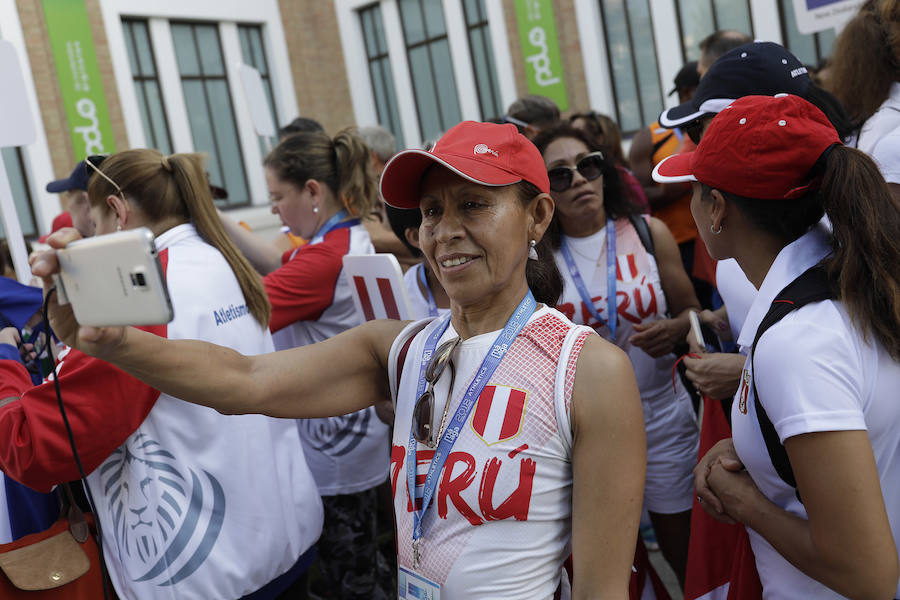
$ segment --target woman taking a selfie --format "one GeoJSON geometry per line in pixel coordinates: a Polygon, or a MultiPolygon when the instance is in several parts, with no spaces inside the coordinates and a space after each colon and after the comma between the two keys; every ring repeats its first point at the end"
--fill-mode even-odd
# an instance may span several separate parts
{"type": "Polygon", "coordinates": [[[900,209],[871,158],[844,145],[822,112],[798,96],[747,96],[736,101],[714,118],[695,152],[663,160],[653,173],[657,181],[692,181],[695,189],[690,209],[713,259],[734,258],[757,291],[737,341],[749,355],[732,410],[733,438],[718,442],[695,468],[697,493],[706,512],[723,521],[743,523],[748,529],[765,598],[898,598],[898,542],[900,538],[900,323],[900,242],[900,209]],[[832,225],[831,231],[820,222],[824,214],[832,225]]]}
{"type": "Polygon", "coordinates": [[[565,283],[558,308],[575,323],[589,326],[627,353],[635,370],[643,406],[647,444],[647,473],[644,500],[664,556],[682,583],[686,567],[693,488],[692,468],[696,465],[698,429],[690,397],[679,379],[671,378],[676,359],[673,349],[689,329],[688,312],[700,308],[672,235],[662,221],[637,215],[637,208],[626,199],[616,167],[596,142],[568,124],[541,132],[534,141],[543,154],[556,207],[551,232],[556,261],[565,283]]]}
{"type": "MultiPolygon", "coordinates": [[[[373,321],[317,344],[254,358],[201,342],[165,340],[131,328],[80,329],[69,309],[53,305],[55,330],[67,340],[180,397],[230,413],[255,412],[284,417],[318,417],[353,412],[386,398],[396,400],[391,476],[397,525],[400,582],[418,593],[439,591],[443,600],[484,597],[552,598],[559,584],[562,561],[574,551],[574,598],[607,597],[626,598],[640,509],[644,467],[643,423],[636,386],[626,355],[552,309],[559,294],[559,277],[543,239],[554,211],[541,154],[513,126],[464,122],[449,130],[430,152],[411,150],[399,154],[386,166],[381,188],[386,201],[400,208],[420,207],[424,219],[419,232],[423,251],[451,299],[450,317],[414,323],[373,321]]],[[[34,270],[47,277],[55,265],[53,253],[41,256],[34,270]]]]}
{"type": "MultiPolygon", "coordinates": [[[[239,598],[258,591],[263,597],[275,597],[303,573],[312,557],[307,554],[321,531],[322,508],[293,423],[259,416],[226,417],[211,409],[182,402],[71,346],[62,352],[56,371],[65,408],[103,535],[104,556],[116,592],[120,598],[239,598]]],[[[142,328],[148,336],[160,339],[203,339],[252,355],[274,349],[267,328],[270,310],[261,280],[225,235],[213,206],[200,155],[178,154],[166,157],[154,150],[130,150],[105,158],[92,156],[89,192],[97,235],[148,226],[155,235],[175,316],[169,324],[142,328]]],[[[80,477],[51,381],[33,388],[26,370],[14,360],[0,360],[0,439],[0,469],[19,481],[41,491],[80,477]]],[[[200,367],[201,357],[192,356],[182,365],[200,367]]]]}

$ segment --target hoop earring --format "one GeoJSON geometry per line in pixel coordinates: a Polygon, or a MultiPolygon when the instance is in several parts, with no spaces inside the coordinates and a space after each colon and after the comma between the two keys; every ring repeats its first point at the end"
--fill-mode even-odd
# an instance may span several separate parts
{"type": "Polygon", "coordinates": [[[714,229],[712,224],[710,225],[710,229],[711,233],[715,235],[719,235],[722,231],[723,226],[720,222],[718,229],[714,229]]]}
{"type": "Polygon", "coordinates": [[[538,255],[536,249],[536,240],[532,239],[529,243],[529,249],[528,260],[538,260],[538,255]]]}

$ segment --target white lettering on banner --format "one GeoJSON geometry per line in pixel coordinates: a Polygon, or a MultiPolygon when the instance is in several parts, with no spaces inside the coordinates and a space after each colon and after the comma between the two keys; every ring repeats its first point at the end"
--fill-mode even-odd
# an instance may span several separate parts
{"type": "Polygon", "coordinates": [[[102,135],[99,129],[99,121],[97,115],[96,106],[92,100],[88,98],[81,98],[76,104],[76,109],[79,115],[91,123],[87,126],[76,126],[74,130],[76,134],[81,134],[85,144],[85,151],[87,155],[102,154],[105,152],[102,140],[102,135]]]}
{"type": "Polygon", "coordinates": [[[556,84],[560,82],[560,77],[554,77],[551,70],[548,45],[546,39],[546,31],[540,26],[532,28],[529,32],[528,37],[530,44],[541,51],[537,53],[526,57],[526,61],[530,63],[534,69],[536,82],[541,86],[545,87],[556,84]]]}

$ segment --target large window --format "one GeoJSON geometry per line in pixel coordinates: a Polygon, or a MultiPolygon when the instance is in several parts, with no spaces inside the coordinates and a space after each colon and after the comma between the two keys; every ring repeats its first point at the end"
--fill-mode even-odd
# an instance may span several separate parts
{"type": "Polygon", "coordinates": [[[421,135],[424,141],[436,139],[439,135],[462,120],[443,12],[442,3],[436,0],[400,0],[399,6],[421,135]]]}
{"type": "MultiPolygon", "coordinates": [[[[32,205],[32,200],[26,177],[22,154],[19,148],[6,147],[2,149],[2,156],[20,225],[24,237],[37,237],[36,221],[32,205]]],[[[6,237],[5,228],[0,221],[0,236],[6,237]]]]}
{"type": "Polygon", "coordinates": [[[374,95],[378,119],[380,124],[389,130],[394,135],[399,147],[403,147],[403,140],[393,76],[384,31],[380,6],[376,4],[359,11],[362,28],[370,78],[374,95]]]}
{"type": "Polygon", "coordinates": [[[485,0],[463,0],[463,6],[466,23],[470,53],[475,77],[482,119],[501,116],[504,112],[500,97],[490,38],[489,24],[484,4],[485,0]]]}
{"type": "Polygon", "coordinates": [[[616,106],[617,122],[625,134],[636,132],[656,119],[663,107],[663,97],[659,79],[654,36],[648,0],[601,0],[601,10],[616,106]]]}
{"type": "Polygon", "coordinates": [[[154,54],[149,36],[147,20],[125,19],[123,23],[123,30],[128,51],[129,61],[137,99],[141,115],[144,133],[147,147],[154,148],[167,155],[172,153],[172,147],[164,104],[162,99],[154,54]]]}
{"type": "Polygon", "coordinates": [[[686,61],[697,60],[700,54],[699,43],[710,34],[717,30],[724,29],[732,29],[753,36],[751,13],[748,0],[676,0],[684,55],[686,61]]]}
{"type": "Polygon", "coordinates": [[[830,56],[836,36],[835,31],[831,29],[813,34],[802,34],[798,29],[792,0],[779,0],[779,7],[781,18],[781,26],[785,46],[803,63],[814,67],[830,56]]]}
{"type": "Polygon", "coordinates": [[[212,24],[190,23],[171,23],[171,31],[195,150],[210,153],[207,165],[211,183],[225,188],[229,195],[227,204],[231,206],[249,204],[249,193],[238,134],[217,26],[212,24]]]}
{"type": "Polygon", "coordinates": [[[275,104],[270,71],[264,48],[262,31],[262,27],[258,25],[238,25],[238,32],[241,44],[242,55],[244,64],[251,66],[259,71],[270,110],[275,122],[279,123],[278,115],[275,104]]]}

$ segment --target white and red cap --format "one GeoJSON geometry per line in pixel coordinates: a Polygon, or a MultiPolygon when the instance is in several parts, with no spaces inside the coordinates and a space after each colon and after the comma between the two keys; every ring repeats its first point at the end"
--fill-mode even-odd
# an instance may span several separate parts
{"type": "Polygon", "coordinates": [[[439,164],[467,180],[486,186],[504,186],[514,184],[524,180],[530,182],[543,192],[549,193],[549,181],[545,164],[539,150],[511,124],[499,124],[464,121],[450,129],[441,137],[430,151],[414,149],[402,151],[393,157],[384,168],[380,184],[381,193],[387,204],[397,208],[411,209],[419,206],[421,180],[426,170],[433,164],[439,164]]]}
{"type": "Polygon", "coordinates": [[[754,199],[787,199],[800,197],[819,183],[810,179],[810,172],[825,151],[841,141],[832,124],[818,108],[798,96],[782,94],[777,96],[746,96],[735,101],[720,112],[712,121],[695,151],[671,156],[658,163],[652,174],[655,181],[662,183],[697,181],[719,190],[754,199]]]}

